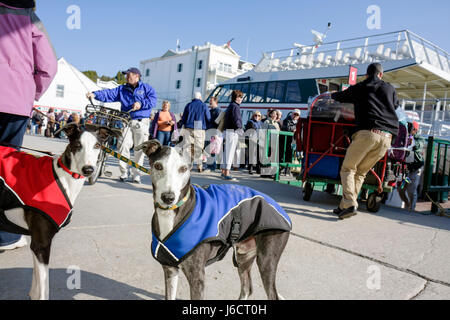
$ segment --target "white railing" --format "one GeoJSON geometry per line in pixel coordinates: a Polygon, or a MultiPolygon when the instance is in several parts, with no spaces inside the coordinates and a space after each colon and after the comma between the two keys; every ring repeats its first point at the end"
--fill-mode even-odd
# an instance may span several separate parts
{"type": "Polygon", "coordinates": [[[450,99],[437,99],[431,100],[401,100],[401,107],[406,113],[409,119],[417,121],[420,125],[420,129],[419,133],[425,136],[446,137],[450,137],[450,99]]]}
{"type": "Polygon", "coordinates": [[[304,46],[298,45],[294,48],[275,51],[265,53],[263,58],[259,64],[255,67],[255,71],[259,72],[282,71],[328,67],[341,65],[360,64],[393,60],[402,60],[415,58],[427,62],[441,70],[450,73],[450,67],[449,54],[444,50],[415,34],[407,30],[370,36],[326,43],[319,46],[311,45],[304,46]]]}

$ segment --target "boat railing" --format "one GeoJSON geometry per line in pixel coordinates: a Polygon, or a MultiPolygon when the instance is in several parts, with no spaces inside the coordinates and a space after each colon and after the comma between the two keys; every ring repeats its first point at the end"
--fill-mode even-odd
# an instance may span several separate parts
{"type": "Polygon", "coordinates": [[[450,99],[426,99],[424,100],[402,100],[400,105],[407,115],[410,121],[411,120],[417,121],[420,125],[420,129],[419,133],[426,136],[446,137],[450,137],[450,99]]]}
{"type": "Polygon", "coordinates": [[[273,51],[265,53],[264,57],[255,69],[256,72],[284,71],[337,66],[355,64],[366,64],[374,62],[381,62],[395,60],[400,60],[415,59],[429,64],[445,72],[450,73],[450,62],[448,53],[434,44],[407,30],[345,40],[326,43],[319,45],[297,45],[293,48],[273,51]]]}

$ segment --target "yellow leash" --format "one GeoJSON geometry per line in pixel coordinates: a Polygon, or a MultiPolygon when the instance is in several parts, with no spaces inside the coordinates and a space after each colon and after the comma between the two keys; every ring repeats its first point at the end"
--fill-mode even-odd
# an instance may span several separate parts
{"type": "Polygon", "coordinates": [[[107,147],[103,146],[100,148],[106,153],[116,158],[120,161],[124,162],[133,167],[147,174],[151,174],[150,170],[144,167],[125,157],[119,153],[107,147]]]}

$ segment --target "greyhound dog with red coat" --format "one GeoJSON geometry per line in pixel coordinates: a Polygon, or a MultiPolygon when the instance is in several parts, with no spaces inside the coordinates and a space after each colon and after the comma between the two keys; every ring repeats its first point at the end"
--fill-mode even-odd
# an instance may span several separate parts
{"type": "Polygon", "coordinates": [[[32,283],[29,295],[32,300],[49,300],[49,264],[52,239],[58,231],[69,223],[72,213],[72,207],[82,188],[86,178],[93,174],[101,148],[101,143],[107,140],[113,132],[107,128],[100,127],[94,132],[83,131],[77,124],[70,124],[62,129],[66,134],[69,140],[69,144],[61,157],[57,159],[48,156],[39,158],[10,148],[0,146],[0,229],[9,232],[31,236],[31,248],[34,264],[32,283]]]}

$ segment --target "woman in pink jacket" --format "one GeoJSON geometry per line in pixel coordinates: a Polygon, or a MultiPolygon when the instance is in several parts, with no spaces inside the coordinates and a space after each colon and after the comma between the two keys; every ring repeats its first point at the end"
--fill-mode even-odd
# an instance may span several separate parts
{"type": "MultiPolygon", "coordinates": [[[[35,0],[0,0],[0,144],[5,143],[21,147],[28,120],[31,116],[34,100],[39,100],[51,83],[57,71],[57,61],[55,53],[43,25],[34,12],[35,0]]],[[[0,231],[0,251],[17,248],[26,244],[25,238],[0,231]]]]}

